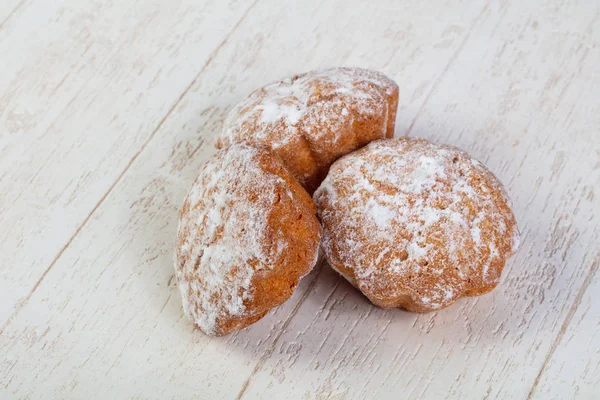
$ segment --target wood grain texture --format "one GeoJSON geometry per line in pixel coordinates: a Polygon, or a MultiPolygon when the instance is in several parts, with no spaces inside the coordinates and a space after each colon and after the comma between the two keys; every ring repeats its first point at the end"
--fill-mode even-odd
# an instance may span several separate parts
{"type": "Polygon", "coordinates": [[[0,5],[0,30],[4,29],[11,25],[10,21],[19,11],[25,2],[25,0],[4,0],[0,5]]]}
{"type": "Polygon", "coordinates": [[[548,355],[545,366],[540,372],[538,380],[530,392],[530,397],[538,399],[591,398],[597,397],[600,384],[600,307],[595,295],[600,289],[600,275],[597,271],[600,263],[600,254],[594,261],[591,268],[577,297],[571,311],[554,343],[552,350],[548,355]]]}
{"type": "Polygon", "coordinates": [[[98,204],[139,153],[197,74],[250,6],[251,1],[236,1],[224,6],[217,0],[196,5],[194,1],[172,1],[166,11],[161,3],[152,1],[122,2],[67,1],[63,2],[29,1],[15,14],[10,29],[0,30],[0,53],[11,55],[0,59],[0,183],[3,189],[0,193],[0,225],[7,228],[0,232],[0,289],[4,300],[0,306],[0,329],[28,298],[39,282],[98,204]]]}
{"type": "Polygon", "coordinates": [[[600,309],[593,296],[598,287],[600,201],[594,191],[600,183],[600,75],[600,8],[595,2],[393,2],[307,1],[284,5],[276,0],[250,2],[178,2],[166,8],[159,2],[115,3],[74,2],[66,15],[51,3],[30,1],[11,17],[23,22],[0,30],[0,50],[20,60],[18,66],[0,59],[0,71],[11,79],[0,81],[0,224],[11,227],[0,234],[2,313],[5,323],[0,336],[0,398],[339,398],[591,398],[600,390],[598,338],[600,309]],[[377,309],[325,264],[304,279],[292,299],[251,327],[225,338],[207,338],[185,319],[173,279],[172,248],[180,203],[203,161],[214,152],[212,142],[228,109],[252,89],[288,74],[331,65],[374,67],[394,77],[402,88],[397,133],[425,137],[464,148],[491,168],[506,185],[522,230],[523,246],[505,272],[502,286],[488,296],[462,300],[447,310],[425,315],[377,309]],[[89,13],[94,35],[80,38],[68,29],[89,13]],[[27,21],[48,24],[48,35],[39,38],[27,21]],[[30,122],[11,122],[22,110],[31,110],[30,122]]]}
{"type": "MultiPolygon", "coordinates": [[[[523,231],[523,247],[506,272],[503,285],[489,296],[465,300],[443,312],[422,316],[373,309],[355,290],[335,277],[321,286],[315,285],[314,305],[307,301],[299,311],[306,319],[296,317],[276,348],[275,355],[257,374],[246,392],[250,398],[285,397],[296,389],[325,398],[396,398],[526,398],[531,391],[573,308],[593,269],[599,238],[598,215],[600,204],[592,193],[598,184],[599,104],[591,100],[598,89],[594,70],[598,60],[598,13],[581,6],[541,4],[526,10],[522,3],[489,6],[460,52],[447,69],[411,127],[409,134],[463,147],[482,160],[506,183],[523,231]]],[[[561,399],[569,396],[550,382],[548,391],[561,399]]]]}

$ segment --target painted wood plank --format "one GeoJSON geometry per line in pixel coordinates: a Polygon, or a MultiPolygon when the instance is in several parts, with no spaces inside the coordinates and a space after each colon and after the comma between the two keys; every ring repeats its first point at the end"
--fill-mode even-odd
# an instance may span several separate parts
{"type": "MultiPolygon", "coordinates": [[[[527,397],[589,273],[600,241],[599,204],[593,193],[598,184],[600,105],[595,99],[600,88],[598,76],[598,12],[588,3],[505,2],[502,6],[492,2],[474,27],[460,52],[436,85],[415,120],[408,123],[410,136],[420,136],[462,147],[487,163],[507,186],[523,232],[523,248],[505,272],[502,286],[490,295],[474,299],[465,299],[445,311],[421,316],[394,310],[385,311],[373,308],[356,290],[332,273],[319,280],[276,345],[272,355],[252,377],[245,393],[248,398],[449,398],[478,398],[515,399],[527,397]]],[[[591,371],[585,370],[588,375],[587,391],[596,390],[591,371]]],[[[597,355],[582,359],[581,365],[594,364],[597,355]]]]}
{"type": "Polygon", "coordinates": [[[6,0],[0,3],[0,30],[4,29],[8,29],[13,23],[9,21],[19,12],[19,10],[25,2],[25,0],[6,0]]]}
{"type": "Polygon", "coordinates": [[[542,371],[540,371],[539,380],[530,393],[532,399],[566,399],[571,398],[592,399],[597,398],[600,391],[600,305],[597,300],[597,294],[600,290],[600,276],[598,269],[600,262],[600,253],[594,261],[582,288],[576,299],[569,317],[565,322],[542,371]]]}
{"type": "Polygon", "coordinates": [[[404,104],[403,113],[415,114],[431,86],[461,43],[468,28],[480,13],[484,4],[476,4],[454,11],[449,3],[435,15],[446,23],[433,31],[423,24],[408,28],[416,14],[426,16],[431,4],[413,4],[394,10],[394,2],[382,3],[377,7],[361,5],[356,8],[343,8],[344,2],[325,4],[314,1],[290,8],[277,7],[278,2],[262,2],[257,5],[174,110],[141,155],[65,251],[29,301],[2,334],[7,349],[2,358],[6,360],[2,374],[7,393],[35,397],[73,389],[73,396],[101,389],[108,395],[151,397],[165,395],[210,395],[218,397],[237,396],[254,369],[270,356],[279,337],[319,275],[318,271],[303,281],[295,297],[267,318],[251,328],[225,339],[211,339],[194,330],[182,316],[181,304],[172,282],[172,246],[179,204],[203,160],[213,152],[211,142],[227,109],[254,87],[289,73],[335,64],[359,65],[383,69],[399,79],[399,73],[415,76],[420,68],[422,80],[408,79],[402,91],[413,100],[404,104]],[[348,41],[323,40],[343,29],[347,31],[348,41]],[[27,377],[38,375],[37,385],[29,385],[27,377]],[[363,18],[370,11],[372,18],[363,18]]]}
{"type": "MultiPolygon", "coordinates": [[[[592,341],[598,330],[591,294],[596,284],[599,203],[593,191],[600,182],[599,106],[595,96],[598,91],[598,5],[585,1],[555,4],[550,2],[461,3],[340,2],[306,2],[288,7],[266,0],[257,3],[203,70],[78,233],[0,336],[0,397],[88,397],[93,393],[122,398],[208,397],[217,398],[520,398],[559,394],[584,396],[599,388],[595,378],[597,355],[585,354],[583,343],[592,341]],[[185,320],[172,276],[172,248],[178,206],[202,162],[213,152],[212,141],[226,111],[252,88],[292,72],[341,63],[382,69],[400,82],[402,107],[398,117],[398,131],[461,146],[488,164],[508,186],[523,232],[524,245],[505,273],[503,286],[489,296],[463,300],[448,310],[423,316],[375,308],[325,265],[304,279],[294,297],[257,325],[222,339],[206,338],[185,320]],[[581,367],[564,375],[564,367],[573,353],[582,358],[581,367]],[[577,381],[579,393],[568,386],[577,381]]],[[[94,138],[82,137],[81,153],[93,158],[94,138]]],[[[83,186],[74,197],[85,198],[93,186],[83,186]]],[[[149,103],[141,103],[136,119],[144,116],[149,103]]],[[[130,133],[126,123],[114,130],[124,136],[130,133]]],[[[67,127],[70,116],[60,116],[57,125],[67,127]]],[[[22,154],[39,155],[44,148],[32,148],[22,154]]],[[[114,92],[108,85],[97,94],[114,92]]],[[[74,107],[85,101],[76,97],[74,107]]],[[[185,58],[180,52],[172,60],[185,58]]]]}
{"type": "Polygon", "coordinates": [[[0,280],[3,300],[0,304],[0,330],[31,294],[50,267],[115,182],[128,167],[174,105],[252,3],[248,0],[225,3],[215,0],[203,2],[181,0],[170,2],[167,8],[159,1],[143,0],[132,2],[73,1],[29,1],[12,17],[10,29],[0,30],[0,54],[7,55],[0,58],[0,202],[0,280]]]}

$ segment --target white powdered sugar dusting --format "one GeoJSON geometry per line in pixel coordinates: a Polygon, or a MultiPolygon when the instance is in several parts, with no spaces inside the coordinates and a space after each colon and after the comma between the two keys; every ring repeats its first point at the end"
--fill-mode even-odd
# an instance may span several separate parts
{"type": "MultiPolygon", "coordinates": [[[[243,145],[237,145],[221,151],[206,163],[186,198],[182,212],[178,233],[178,244],[176,252],[176,273],[186,314],[207,334],[215,334],[219,318],[241,316],[247,312],[244,302],[253,296],[251,285],[253,276],[258,270],[270,268],[271,259],[276,256],[263,246],[269,233],[267,222],[269,211],[276,199],[276,187],[284,182],[279,176],[265,173],[260,167],[257,149],[243,145]],[[256,193],[256,187],[261,187],[260,194],[252,201],[247,201],[251,193],[256,193]]],[[[285,251],[287,243],[280,238],[273,252],[278,253],[285,251]]]]}
{"type": "Polygon", "coordinates": [[[355,68],[332,68],[281,80],[266,86],[254,92],[232,109],[225,120],[221,137],[233,140],[240,131],[252,129],[251,133],[255,138],[272,140],[272,130],[281,130],[282,134],[274,141],[273,146],[279,146],[276,142],[287,143],[296,137],[300,123],[305,134],[318,137],[323,130],[311,128],[318,127],[320,123],[331,124],[339,124],[343,123],[339,115],[346,117],[349,113],[348,107],[354,107],[367,116],[381,113],[380,107],[386,107],[380,91],[391,95],[395,89],[395,84],[383,75],[377,72],[355,68]],[[330,92],[333,96],[327,101],[314,101],[314,97],[320,95],[315,89],[317,82],[331,87],[330,92]],[[253,129],[256,121],[261,129],[253,129]]]}
{"type": "Polygon", "coordinates": [[[286,122],[286,124],[293,125],[298,122],[303,114],[300,108],[294,105],[287,105],[279,104],[276,102],[271,100],[257,106],[257,110],[261,111],[259,121],[264,124],[273,123],[282,120],[286,122]]]}
{"type": "Polygon", "coordinates": [[[351,269],[356,277],[355,284],[369,297],[384,291],[390,297],[408,295],[416,303],[429,309],[441,308],[453,302],[467,290],[493,286],[498,283],[504,261],[514,253],[518,246],[519,234],[505,193],[499,182],[482,164],[456,148],[433,144],[424,139],[402,139],[374,141],[361,150],[346,156],[334,163],[328,176],[313,196],[324,228],[323,249],[331,264],[351,269]],[[389,286],[390,275],[405,283],[394,287],[389,286]],[[510,234],[504,234],[507,226],[511,226],[510,234]]]}
{"type": "Polygon", "coordinates": [[[384,230],[391,226],[391,221],[394,216],[394,211],[389,207],[380,204],[374,201],[370,200],[367,206],[368,214],[372,219],[378,228],[380,230],[384,230]]]}
{"type": "Polygon", "coordinates": [[[247,141],[264,145],[279,153],[301,184],[306,185],[309,181],[316,186],[315,177],[325,171],[337,158],[373,140],[392,135],[396,112],[398,87],[392,80],[379,72],[357,68],[330,68],[299,75],[269,84],[253,92],[230,111],[224,122],[222,131],[217,142],[217,147],[224,147],[231,143],[247,141]]]}

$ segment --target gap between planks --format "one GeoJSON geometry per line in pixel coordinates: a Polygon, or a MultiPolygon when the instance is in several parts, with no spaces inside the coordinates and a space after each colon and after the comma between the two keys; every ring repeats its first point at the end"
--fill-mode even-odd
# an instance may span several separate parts
{"type": "MultiPolygon", "coordinates": [[[[201,76],[217,55],[251,10],[257,4],[259,0],[255,0],[245,11],[237,22],[226,36],[224,40],[210,53],[206,61],[198,73],[173,104],[159,122],[156,127],[137,152],[131,159],[113,183],[100,199],[74,233],[62,248],[42,274],[30,291],[22,300],[18,302],[13,312],[0,328],[0,336],[27,303],[52,268],[58,261],[64,253],[105,200],[122,179],[130,168],[144,151],[171,114],[191,89],[199,80],[201,76]]],[[[20,4],[9,14],[9,17],[26,1],[22,0],[20,4]]],[[[2,27],[3,21],[0,25],[0,30],[2,27]]]]}
{"type": "Polygon", "coordinates": [[[25,2],[25,0],[21,0],[5,18],[0,23],[0,31],[2,30],[6,22],[20,9],[25,2]]]}
{"type": "Polygon", "coordinates": [[[460,45],[454,53],[450,58],[444,69],[438,77],[432,86],[429,92],[414,117],[409,126],[403,136],[409,136],[413,128],[413,127],[425,106],[437,87],[441,82],[444,77],[452,65],[458,57],[470,37],[473,30],[490,6],[491,0],[484,7],[475,19],[472,25],[467,33],[463,39],[460,45]]]}
{"type": "Polygon", "coordinates": [[[320,261],[320,269],[308,286],[298,303],[284,322],[273,340],[271,344],[263,354],[248,377],[244,382],[235,400],[241,400],[248,388],[252,380],[272,354],[279,340],[302,305],[316,284],[326,264],[324,259],[320,261]]]}
{"type": "Polygon", "coordinates": [[[592,264],[574,300],[564,321],[548,352],[532,386],[532,387],[527,396],[526,400],[531,400],[538,386],[542,376],[546,369],[552,357],[565,334],[568,327],[579,306],[584,295],[599,267],[600,263],[600,254],[598,254],[592,264]]]}

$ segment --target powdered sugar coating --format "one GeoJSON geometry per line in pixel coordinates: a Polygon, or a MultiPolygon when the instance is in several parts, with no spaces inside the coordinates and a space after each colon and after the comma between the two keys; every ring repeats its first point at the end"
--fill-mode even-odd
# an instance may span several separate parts
{"type": "MultiPolygon", "coordinates": [[[[302,187],[293,188],[281,175],[264,170],[264,159],[284,170],[282,162],[265,150],[238,144],[219,152],[206,163],[185,199],[181,213],[177,239],[175,267],[185,313],[201,330],[210,335],[218,335],[242,328],[251,320],[257,320],[270,308],[276,305],[255,297],[257,279],[265,280],[276,269],[285,267],[285,255],[297,245],[291,237],[269,221],[277,205],[292,204],[290,212],[306,214],[307,224],[312,216],[318,228],[313,206],[312,214],[298,197],[297,192],[302,187]],[[262,305],[251,308],[248,304],[259,301],[262,305]],[[225,328],[226,323],[233,326],[225,328]]],[[[312,244],[308,242],[306,252],[308,261],[299,268],[299,274],[285,281],[286,290],[293,290],[299,278],[315,265],[311,263],[316,257],[320,235],[320,227],[312,244]]],[[[279,274],[284,278],[288,278],[285,272],[279,274]]]]}
{"type": "Polygon", "coordinates": [[[497,285],[506,260],[518,248],[519,234],[509,201],[500,183],[482,164],[456,148],[434,144],[423,139],[401,138],[374,142],[334,163],[328,176],[314,195],[324,230],[323,247],[328,262],[376,304],[385,307],[400,307],[415,311],[425,312],[446,307],[460,297],[485,293],[497,285]]]}
{"type": "Polygon", "coordinates": [[[311,191],[315,189],[335,160],[373,140],[393,136],[398,96],[398,86],[383,74],[373,71],[356,68],[332,68],[299,75],[270,84],[253,92],[230,112],[226,119],[217,145],[222,148],[233,142],[246,141],[265,145],[279,154],[299,181],[311,191]]]}

